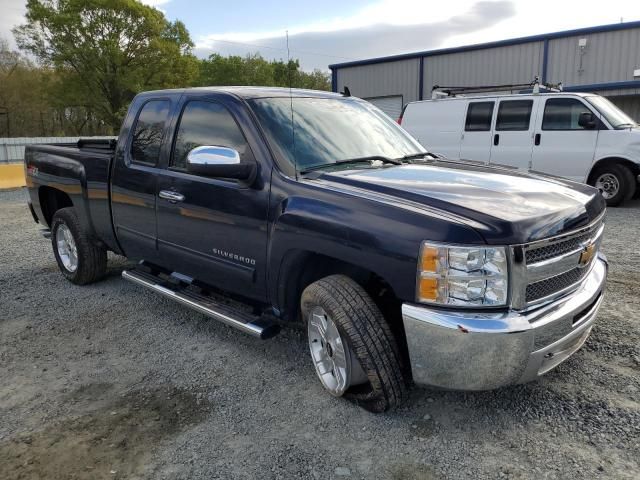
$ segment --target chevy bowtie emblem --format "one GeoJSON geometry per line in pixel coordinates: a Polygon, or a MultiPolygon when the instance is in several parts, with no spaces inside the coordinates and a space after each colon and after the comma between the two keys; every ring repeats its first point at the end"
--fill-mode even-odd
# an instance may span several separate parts
{"type": "Polygon", "coordinates": [[[580,256],[579,261],[579,266],[583,267],[589,264],[594,257],[596,253],[596,243],[591,243],[585,247],[580,256]]]}

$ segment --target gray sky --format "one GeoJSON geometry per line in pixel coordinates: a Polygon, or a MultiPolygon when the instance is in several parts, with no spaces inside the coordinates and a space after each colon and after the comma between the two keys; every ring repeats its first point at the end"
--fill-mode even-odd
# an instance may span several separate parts
{"type": "MultiPolygon", "coordinates": [[[[209,53],[234,54],[261,53],[265,58],[287,59],[285,31],[289,30],[291,57],[300,59],[304,69],[326,69],[329,64],[358,59],[457,46],[595,25],[640,20],[640,0],[609,0],[602,2],[583,0],[448,0],[441,2],[418,0],[327,0],[321,2],[301,2],[297,0],[242,0],[222,3],[208,0],[143,0],[164,12],[169,19],[180,19],[186,24],[196,45],[195,54],[206,57],[209,53]]],[[[22,21],[26,0],[0,0],[0,35],[14,44],[10,29],[22,21]]]]}

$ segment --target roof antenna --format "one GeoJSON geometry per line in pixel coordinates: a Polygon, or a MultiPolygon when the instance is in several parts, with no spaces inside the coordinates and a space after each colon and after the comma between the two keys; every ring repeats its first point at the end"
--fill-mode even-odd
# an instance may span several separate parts
{"type": "Polygon", "coordinates": [[[350,97],[351,95],[349,88],[346,85],[344,88],[344,91],[340,93],[345,97],[350,97]]]}
{"type": "Polygon", "coordinates": [[[294,165],[296,181],[298,178],[297,157],[295,147],[295,135],[294,112],[293,103],[292,88],[291,65],[290,56],[289,41],[288,30],[286,30],[286,36],[287,58],[287,66],[288,78],[290,97],[291,121],[292,146],[294,165]]]}

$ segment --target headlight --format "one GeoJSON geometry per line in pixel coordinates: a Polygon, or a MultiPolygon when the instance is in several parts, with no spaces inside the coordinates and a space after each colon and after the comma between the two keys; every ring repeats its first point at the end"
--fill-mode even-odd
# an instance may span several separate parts
{"type": "Polygon", "coordinates": [[[468,247],[448,246],[423,242],[421,249],[418,268],[417,297],[418,302],[448,305],[483,306],[503,306],[507,304],[508,286],[508,271],[505,247],[468,247]]]}

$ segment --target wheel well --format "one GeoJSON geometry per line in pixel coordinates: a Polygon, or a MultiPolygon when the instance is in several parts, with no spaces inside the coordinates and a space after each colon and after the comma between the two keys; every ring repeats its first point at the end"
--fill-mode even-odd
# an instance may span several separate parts
{"type": "Polygon", "coordinates": [[[404,358],[405,366],[409,365],[408,358],[408,348],[402,320],[401,303],[390,284],[374,272],[362,267],[328,256],[311,252],[301,251],[294,251],[285,256],[280,268],[278,290],[278,302],[283,320],[293,322],[301,320],[300,303],[300,298],[305,288],[317,280],[333,274],[343,274],[360,284],[371,297],[388,323],[404,358]]]}
{"type": "Polygon", "coordinates": [[[348,276],[363,287],[376,303],[390,323],[394,323],[401,318],[400,307],[401,302],[397,298],[391,286],[381,277],[374,272],[362,267],[328,256],[311,252],[301,251],[295,251],[289,253],[282,262],[279,275],[278,296],[278,304],[284,319],[291,321],[299,320],[299,303],[302,293],[307,286],[319,279],[334,274],[342,274],[348,276]]]}
{"type": "Polygon", "coordinates": [[[56,211],[60,209],[73,206],[71,199],[66,193],[54,188],[46,186],[40,187],[38,194],[39,198],[40,206],[46,222],[48,226],[51,226],[52,219],[56,211]]]}
{"type": "Polygon", "coordinates": [[[591,185],[595,182],[595,176],[599,169],[603,167],[606,163],[607,165],[616,164],[621,165],[627,167],[633,174],[636,178],[640,173],[640,165],[636,164],[629,160],[623,158],[613,157],[609,157],[597,161],[593,166],[587,178],[587,183],[591,185]]]}

